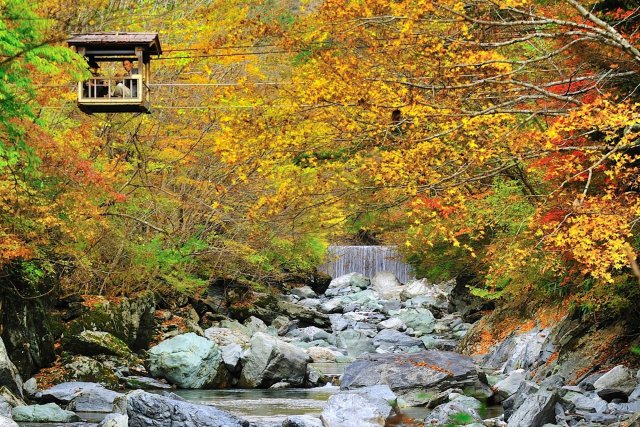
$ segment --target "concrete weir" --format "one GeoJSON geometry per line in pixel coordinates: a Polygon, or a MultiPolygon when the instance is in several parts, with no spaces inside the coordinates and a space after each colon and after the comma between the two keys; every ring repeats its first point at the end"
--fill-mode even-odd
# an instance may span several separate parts
{"type": "Polygon", "coordinates": [[[411,267],[403,261],[395,246],[329,246],[328,251],[327,262],[319,267],[319,271],[323,272],[334,278],[346,274],[353,272],[360,273],[367,277],[373,277],[377,272],[386,271],[394,273],[401,282],[406,284],[414,279],[414,274],[411,267]]]}

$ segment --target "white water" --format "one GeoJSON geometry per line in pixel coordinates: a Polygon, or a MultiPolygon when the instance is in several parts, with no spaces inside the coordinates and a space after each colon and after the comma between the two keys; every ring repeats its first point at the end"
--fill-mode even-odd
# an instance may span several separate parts
{"type": "Polygon", "coordinates": [[[319,267],[319,271],[323,272],[334,278],[346,274],[353,272],[361,273],[367,277],[373,277],[377,272],[386,271],[394,273],[401,282],[406,284],[414,279],[414,275],[410,266],[403,261],[395,246],[330,246],[328,250],[328,262],[319,267]]]}

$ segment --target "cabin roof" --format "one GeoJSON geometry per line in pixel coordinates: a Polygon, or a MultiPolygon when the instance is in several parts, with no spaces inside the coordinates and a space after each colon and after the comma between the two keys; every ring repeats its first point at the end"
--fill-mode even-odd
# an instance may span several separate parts
{"type": "Polygon", "coordinates": [[[151,55],[160,55],[162,51],[158,35],[158,33],[152,32],[97,32],[95,33],[74,34],[67,42],[70,46],[74,46],[90,48],[96,50],[107,50],[115,48],[130,48],[141,47],[146,49],[146,54],[151,55]]]}

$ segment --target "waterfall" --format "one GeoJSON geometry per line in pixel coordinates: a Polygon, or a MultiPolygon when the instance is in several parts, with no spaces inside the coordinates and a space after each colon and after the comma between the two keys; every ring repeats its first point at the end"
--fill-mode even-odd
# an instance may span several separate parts
{"type": "Polygon", "coordinates": [[[360,273],[368,277],[373,277],[377,272],[386,271],[394,273],[401,283],[408,283],[414,279],[414,274],[411,267],[403,261],[395,246],[330,246],[328,249],[328,260],[324,265],[320,266],[318,270],[329,275],[334,278],[348,273],[355,272],[360,273]]]}

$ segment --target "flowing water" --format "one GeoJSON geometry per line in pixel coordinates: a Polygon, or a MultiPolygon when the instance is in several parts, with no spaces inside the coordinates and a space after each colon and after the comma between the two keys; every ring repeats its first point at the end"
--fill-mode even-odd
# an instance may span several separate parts
{"type": "Polygon", "coordinates": [[[401,283],[407,283],[414,279],[412,268],[406,263],[402,259],[395,246],[330,246],[328,249],[328,262],[320,266],[318,270],[327,274],[334,278],[346,274],[353,272],[360,273],[367,277],[373,277],[377,272],[386,271],[394,273],[401,283]]]}
{"type": "Polygon", "coordinates": [[[240,389],[214,390],[177,390],[176,394],[193,403],[208,404],[230,412],[255,423],[262,427],[281,426],[283,420],[290,415],[301,415],[305,414],[319,416],[325,403],[331,396],[339,391],[338,387],[329,386],[307,389],[284,389],[280,390],[240,389]]]}

